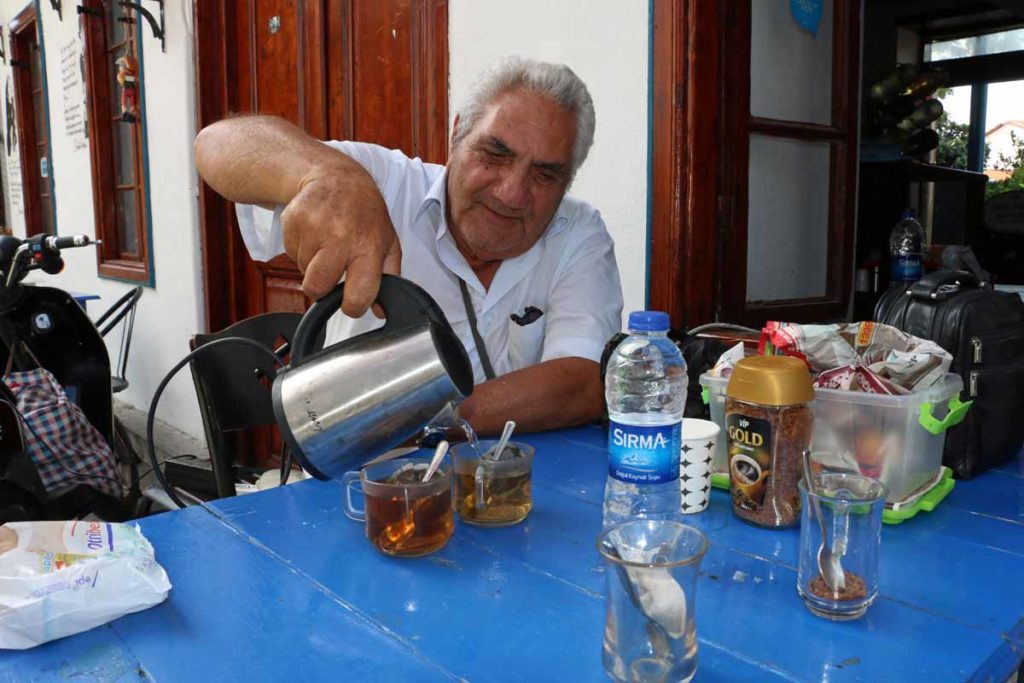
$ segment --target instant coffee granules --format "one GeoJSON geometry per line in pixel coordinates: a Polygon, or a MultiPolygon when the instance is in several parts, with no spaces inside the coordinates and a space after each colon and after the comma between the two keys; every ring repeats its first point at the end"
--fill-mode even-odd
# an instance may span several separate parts
{"type": "Polygon", "coordinates": [[[852,572],[844,572],[844,581],[845,585],[843,590],[834,592],[829,588],[824,579],[820,574],[811,580],[808,587],[811,593],[821,598],[828,600],[844,601],[859,600],[867,596],[867,590],[863,579],[858,575],[852,572]]]}
{"type": "Polygon", "coordinates": [[[793,526],[799,523],[800,499],[797,483],[802,475],[801,453],[810,446],[813,422],[810,404],[814,394],[807,365],[799,359],[785,356],[756,356],[740,360],[736,365],[726,391],[726,419],[730,486],[734,513],[743,520],[761,526],[775,528],[793,526]]]}

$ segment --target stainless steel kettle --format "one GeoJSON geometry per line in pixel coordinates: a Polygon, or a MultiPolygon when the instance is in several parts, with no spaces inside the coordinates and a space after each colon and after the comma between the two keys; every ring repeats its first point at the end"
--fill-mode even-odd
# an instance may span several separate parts
{"type": "Polygon", "coordinates": [[[468,396],[473,390],[473,371],[466,351],[437,304],[422,288],[403,278],[384,274],[377,300],[387,316],[383,327],[318,350],[314,349],[319,333],[339,307],[343,297],[344,282],[311,306],[296,328],[289,366],[278,374],[272,386],[272,401],[277,422],[294,456],[306,471],[321,479],[338,478],[376,456],[415,435],[450,402],[468,396]]]}

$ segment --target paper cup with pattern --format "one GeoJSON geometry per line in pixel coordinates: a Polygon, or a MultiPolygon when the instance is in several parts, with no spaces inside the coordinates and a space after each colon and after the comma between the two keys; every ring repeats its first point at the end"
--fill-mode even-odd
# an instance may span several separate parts
{"type": "Polygon", "coordinates": [[[702,419],[684,418],[682,422],[680,469],[681,503],[681,513],[686,514],[698,513],[707,509],[709,503],[711,487],[712,463],[720,430],[716,423],[702,419]]]}

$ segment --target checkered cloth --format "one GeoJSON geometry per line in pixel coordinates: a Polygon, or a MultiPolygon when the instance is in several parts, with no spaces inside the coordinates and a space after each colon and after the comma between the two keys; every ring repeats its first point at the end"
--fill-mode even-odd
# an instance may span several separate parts
{"type": "Polygon", "coordinates": [[[104,438],[90,423],[80,408],[69,400],[60,384],[50,372],[41,367],[30,371],[10,372],[4,379],[17,400],[17,408],[29,428],[23,434],[26,448],[38,471],[41,480],[50,496],[59,495],[77,486],[86,485],[117,498],[122,496],[115,456],[104,438]]]}

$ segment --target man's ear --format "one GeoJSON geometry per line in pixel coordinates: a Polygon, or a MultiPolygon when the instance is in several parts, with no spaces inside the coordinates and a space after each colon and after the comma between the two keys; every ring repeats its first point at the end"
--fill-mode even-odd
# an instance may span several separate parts
{"type": "Polygon", "coordinates": [[[452,128],[451,135],[449,141],[449,152],[450,154],[454,147],[454,141],[458,133],[459,129],[460,119],[460,115],[457,113],[454,118],[452,128]]]}

